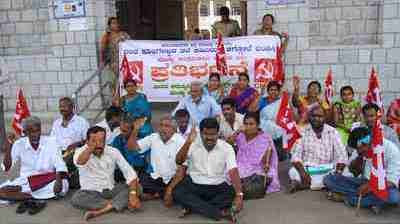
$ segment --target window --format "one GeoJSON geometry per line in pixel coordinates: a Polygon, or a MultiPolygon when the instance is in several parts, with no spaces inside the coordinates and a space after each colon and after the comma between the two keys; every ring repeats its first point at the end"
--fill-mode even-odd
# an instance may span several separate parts
{"type": "Polygon", "coordinates": [[[219,16],[220,16],[220,12],[219,12],[221,7],[226,6],[222,4],[217,4],[219,3],[215,4],[214,9],[214,15],[219,16]]]}
{"type": "Polygon", "coordinates": [[[210,12],[209,14],[209,9],[207,5],[205,4],[201,4],[200,7],[200,16],[205,17],[209,16],[210,12]]]}
{"type": "Polygon", "coordinates": [[[235,16],[239,16],[241,13],[241,7],[239,6],[233,6],[232,9],[232,15],[235,16]]]}

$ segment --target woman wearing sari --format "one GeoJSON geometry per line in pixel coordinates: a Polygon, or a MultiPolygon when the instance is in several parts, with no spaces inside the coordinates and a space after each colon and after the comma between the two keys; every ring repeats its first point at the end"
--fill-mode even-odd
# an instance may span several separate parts
{"type": "Polygon", "coordinates": [[[387,122],[390,127],[394,129],[399,137],[400,139],[400,98],[393,100],[388,110],[387,115],[387,122]]]}
{"type": "Polygon", "coordinates": [[[119,43],[124,41],[130,39],[130,36],[125,32],[120,30],[120,26],[117,17],[110,17],[107,22],[108,27],[106,31],[101,38],[100,47],[100,66],[104,66],[109,63],[112,73],[110,78],[112,83],[112,87],[116,89],[116,85],[119,75],[119,43]]]}
{"type": "Polygon", "coordinates": [[[209,77],[209,80],[207,84],[203,88],[203,93],[206,95],[208,95],[215,99],[217,103],[221,103],[221,102],[225,95],[224,87],[222,86],[220,76],[218,73],[211,73],[209,77]]]}
{"type": "Polygon", "coordinates": [[[361,106],[361,102],[354,99],[354,89],[350,86],[343,86],[340,91],[341,100],[334,103],[333,110],[333,119],[335,126],[341,137],[342,143],[346,144],[348,142],[348,138],[352,128],[353,124],[361,121],[361,112],[362,114],[361,106]]]}
{"type": "Polygon", "coordinates": [[[253,112],[257,111],[258,108],[259,94],[257,90],[249,85],[249,77],[247,73],[240,73],[238,76],[238,82],[235,84],[230,93],[229,96],[230,97],[234,99],[236,103],[236,110],[238,113],[245,114],[248,112],[253,112]]]}
{"type": "Polygon", "coordinates": [[[287,153],[283,150],[283,146],[282,137],[284,132],[282,128],[276,124],[276,118],[280,107],[281,101],[280,97],[281,93],[281,85],[276,81],[270,81],[267,86],[267,90],[268,96],[261,98],[259,103],[260,115],[260,127],[263,131],[271,136],[273,140],[276,151],[277,151],[279,160],[282,161],[287,158],[287,153]]]}
{"type": "Polygon", "coordinates": [[[304,96],[300,96],[300,80],[298,77],[294,77],[293,80],[294,91],[293,93],[292,100],[293,106],[297,108],[298,112],[299,118],[297,122],[300,128],[304,127],[308,123],[308,119],[307,115],[309,110],[316,104],[320,104],[325,114],[325,122],[329,123],[331,116],[331,111],[329,104],[325,100],[321,99],[322,88],[320,83],[317,81],[313,81],[308,84],[307,89],[307,94],[304,96]]]}
{"type": "Polygon", "coordinates": [[[139,129],[138,136],[139,139],[143,138],[153,133],[153,129],[151,123],[151,116],[152,118],[151,109],[151,104],[147,101],[147,97],[142,93],[137,92],[137,84],[135,80],[130,79],[124,83],[124,87],[127,93],[127,94],[123,96],[118,100],[114,100],[113,105],[121,107],[122,110],[130,114],[134,119],[141,118],[145,118],[145,122],[143,126],[139,129]]]}
{"type": "Polygon", "coordinates": [[[237,148],[237,161],[238,169],[241,180],[245,199],[260,198],[266,193],[270,193],[280,191],[280,184],[278,174],[278,157],[271,136],[259,129],[260,122],[258,113],[250,112],[244,116],[244,131],[235,133],[234,137],[237,148]]]}

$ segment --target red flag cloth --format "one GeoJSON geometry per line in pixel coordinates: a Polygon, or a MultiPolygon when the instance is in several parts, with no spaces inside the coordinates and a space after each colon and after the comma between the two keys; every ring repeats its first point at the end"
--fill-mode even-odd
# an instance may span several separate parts
{"type": "Polygon", "coordinates": [[[372,164],[369,182],[369,186],[372,193],[382,200],[387,200],[388,198],[387,184],[386,177],[386,173],[384,165],[384,157],[383,136],[383,132],[382,125],[380,119],[377,119],[374,126],[372,130],[372,142],[371,147],[368,152],[368,158],[372,160],[372,164]]]}
{"type": "Polygon", "coordinates": [[[217,33],[217,40],[216,63],[217,69],[220,75],[227,75],[228,71],[228,69],[226,59],[226,54],[222,37],[221,33],[217,33]]]}
{"type": "Polygon", "coordinates": [[[120,70],[119,81],[119,87],[120,95],[122,92],[123,87],[124,89],[124,83],[128,80],[133,76],[132,73],[126,54],[125,54],[122,61],[120,70]]]}
{"type": "Polygon", "coordinates": [[[334,96],[333,89],[333,76],[332,71],[330,68],[329,70],[326,77],[324,84],[325,84],[324,89],[324,95],[326,102],[330,105],[332,104],[333,94],[334,96]]]}
{"type": "Polygon", "coordinates": [[[289,102],[289,95],[287,91],[283,91],[280,107],[277,115],[276,122],[277,124],[285,130],[285,132],[283,136],[283,147],[286,151],[290,151],[292,147],[295,143],[301,136],[297,128],[295,120],[293,118],[293,112],[290,107],[289,102]]]}
{"type": "Polygon", "coordinates": [[[35,191],[40,189],[47,185],[53,181],[56,180],[56,172],[50,172],[48,173],[33,175],[28,177],[28,182],[32,191],[35,191]]]}
{"type": "Polygon", "coordinates": [[[22,120],[30,116],[30,111],[27,104],[26,100],[23,94],[22,89],[19,89],[17,93],[16,111],[15,112],[12,122],[12,126],[15,131],[16,134],[21,135],[23,130],[21,124],[22,120]]]}
{"type": "Polygon", "coordinates": [[[282,60],[282,47],[280,46],[278,46],[276,50],[276,57],[273,64],[274,65],[273,80],[278,81],[282,87],[285,81],[285,73],[284,64],[282,60]]]}
{"type": "Polygon", "coordinates": [[[378,74],[376,73],[374,68],[372,68],[369,80],[368,89],[367,95],[365,99],[367,103],[373,103],[379,106],[381,110],[379,115],[383,115],[384,113],[383,103],[381,94],[379,81],[378,76],[378,74]]]}

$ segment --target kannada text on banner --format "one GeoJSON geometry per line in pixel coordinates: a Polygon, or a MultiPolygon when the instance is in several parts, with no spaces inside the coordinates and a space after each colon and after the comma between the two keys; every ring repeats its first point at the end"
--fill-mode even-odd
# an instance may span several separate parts
{"type": "MultiPolygon", "coordinates": [[[[147,96],[150,102],[171,102],[178,101],[188,90],[190,82],[195,80],[199,80],[206,84],[209,74],[217,71],[215,63],[216,53],[216,40],[178,41],[131,40],[120,43],[120,65],[124,56],[127,57],[131,71],[147,96]]],[[[247,37],[224,38],[225,49],[227,55],[228,75],[221,78],[223,83],[228,89],[237,79],[237,75],[241,72],[248,72],[252,83],[256,85],[266,79],[270,78],[273,73],[273,65],[272,61],[276,58],[277,47],[280,46],[280,39],[276,36],[245,36],[247,37]]]]}

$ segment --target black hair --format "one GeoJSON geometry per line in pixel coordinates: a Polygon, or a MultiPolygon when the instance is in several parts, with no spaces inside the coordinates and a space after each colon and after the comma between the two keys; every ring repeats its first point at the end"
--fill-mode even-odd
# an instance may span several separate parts
{"type": "Polygon", "coordinates": [[[275,23],[275,19],[273,15],[271,14],[266,14],[264,15],[262,21],[263,19],[263,22],[266,17],[270,17],[272,21],[273,25],[275,23]]]}
{"type": "Polygon", "coordinates": [[[106,130],[102,127],[96,126],[92,126],[94,127],[90,127],[87,132],[86,140],[89,140],[90,139],[90,135],[93,134],[99,133],[100,132],[104,132],[102,133],[106,134],[106,130]]]}
{"type": "Polygon", "coordinates": [[[207,118],[203,119],[200,123],[200,132],[202,132],[205,128],[210,129],[217,129],[215,130],[219,131],[219,124],[217,120],[218,119],[212,118],[207,118]]]}
{"type": "Polygon", "coordinates": [[[194,31],[194,33],[199,34],[200,34],[200,29],[199,28],[195,28],[194,31]]]}
{"type": "Polygon", "coordinates": [[[349,135],[348,141],[347,143],[349,147],[353,148],[357,148],[357,142],[361,139],[371,134],[369,129],[366,127],[359,127],[352,130],[349,135]]]}
{"type": "Polygon", "coordinates": [[[118,18],[116,17],[109,17],[107,23],[108,27],[109,25],[110,27],[113,20],[117,20],[118,22],[118,18]]]}
{"type": "Polygon", "coordinates": [[[224,6],[220,8],[219,11],[220,15],[223,16],[224,15],[225,16],[229,16],[230,12],[229,14],[229,8],[225,6],[224,6]]]}
{"type": "Polygon", "coordinates": [[[242,77],[241,76],[246,78],[248,82],[249,80],[250,82],[249,76],[246,72],[242,72],[238,74],[238,78],[242,77]]]}
{"type": "Polygon", "coordinates": [[[221,104],[221,107],[225,105],[229,105],[233,108],[236,108],[236,102],[233,98],[227,97],[228,98],[224,98],[220,104],[221,104]]]}
{"type": "Polygon", "coordinates": [[[124,112],[119,108],[121,107],[111,106],[106,110],[105,115],[105,117],[106,121],[110,121],[113,117],[122,116],[120,115],[124,112]]]}
{"type": "Polygon", "coordinates": [[[280,91],[282,86],[281,85],[278,81],[274,80],[273,80],[269,82],[268,81],[267,87],[267,91],[271,88],[275,86],[276,88],[277,86],[278,91],[280,91]]]}
{"type": "Polygon", "coordinates": [[[381,110],[380,109],[378,105],[373,103],[369,103],[365,104],[362,108],[362,113],[365,114],[368,110],[373,109],[377,112],[381,110]]]}
{"type": "Polygon", "coordinates": [[[175,119],[178,117],[189,117],[190,119],[190,115],[188,111],[189,110],[184,109],[180,109],[176,111],[175,114],[175,119]]]}
{"type": "Polygon", "coordinates": [[[255,120],[258,126],[260,123],[260,116],[258,112],[249,112],[245,114],[244,119],[245,120],[249,119],[251,118],[255,120]]]}
{"type": "Polygon", "coordinates": [[[137,86],[137,82],[133,79],[128,79],[126,80],[125,80],[123,84],[124,84],[124,87],[125,89],[128,83],[132,83],[136,86],[137,86]]]}
{"type": "Polygon", "coordinates": [[[217,78],[219,82],[221,81],[219,73],[215,72],[212,72],[209,76],[209,80],[212,80],[210,79],[214,77],[217,78]]]}
{"type": "Polygon", "coordinates": [[[352,87],[353,86],[347,85],[342,87],[341,87],[340,91],[340,95],[342,96],[344,91],[348,90],[352,92],[353,96],[354,95],[354,91],[352,87]]]}
{"type": "Polygon", "coordinates": [[[322,91],[322,87],[320,83],[321,82],[316,81],[312,81],[308,84],[307,89],[308,89],[313,85],[317,85],[319,89],[319,93],[320,92],[322,91]]]}

